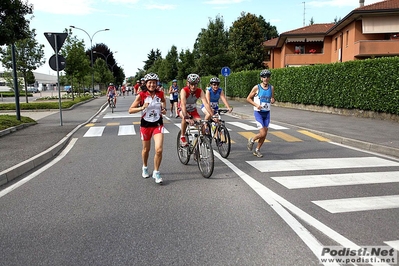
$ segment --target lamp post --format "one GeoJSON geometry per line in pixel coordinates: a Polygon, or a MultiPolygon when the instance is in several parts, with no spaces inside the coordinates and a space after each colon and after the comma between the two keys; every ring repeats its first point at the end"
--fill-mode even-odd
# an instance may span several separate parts
{"type": "Polygon", "coordinates": [[[86,33],[90,40],[91,49],[90,47],[91,53],[91,60],[92,78],[92,88],[93,98],[94,96],[94,76],[93,59],[93,46],[92,41],[95,34],[102,31],[107,31],[110,29],[104,29],[96,31],[93,35],[89,36],[91,35],[86,31],[84,29],[73,26],[70,26],[71,28],[78,29],[86,33]]]}
{"type": "Polygon", "coordinates": [[[107,66],[108,64],[108,57],[113,54],[116,53],[117,53],[117,51],[109,53],[106,57],[103,53],[102,53],[95,51],[93,51],[93,53],[102,55],[105,59],[107,66]]]}

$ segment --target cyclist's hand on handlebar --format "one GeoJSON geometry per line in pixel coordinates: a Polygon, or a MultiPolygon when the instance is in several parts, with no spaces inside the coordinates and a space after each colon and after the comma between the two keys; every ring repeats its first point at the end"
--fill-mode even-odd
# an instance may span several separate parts
{"type": "Polygon", "coordinates": [[[233,108],[231,106],[229,109],[228,107],[228,111],[230,114],[233,110],[233,108]]]}

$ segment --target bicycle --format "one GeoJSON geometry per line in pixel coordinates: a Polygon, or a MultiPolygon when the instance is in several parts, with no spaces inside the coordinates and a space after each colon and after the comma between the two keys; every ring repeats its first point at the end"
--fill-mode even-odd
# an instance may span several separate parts
{"type": "Polygon", "coordinates": [[[197,162],[200,171],[203,177],[208,178],[212,175],[214,168],[214,155],[213,151],[209,137],[203,134],[204,127],[208,124],[206,120],[202,120],[200,121],[195,121],[193,126],[188,126],[185,135],[188,142],[186,146],[182,146],[180,142],[181,134],[181,130],[177,135],[177,151],[179,159],[182,164],[187,165],[190,160],[191,154],[197,162]]]}
{"type": "Polygon", "coordinates": [[[207,121],[207,127],[206,131],[211,140],[214,139],[217,147],[220,154],[223,158],[227,158],[229,156],[231,149],[231,140],[230,135],[226,126],[225,125],[225,121],[221,119],[220,113],[225,113],[229,111],[228,109],[218,109],[216,114],[212,116],[211,120],[207,121]]]}
{"type": "Polygon", "coordinates": [[[115,104],[115,100],[113,96],[110,100],[109,105],[109,106],[111,109],[112,114],[114,112],[115,104]]]}

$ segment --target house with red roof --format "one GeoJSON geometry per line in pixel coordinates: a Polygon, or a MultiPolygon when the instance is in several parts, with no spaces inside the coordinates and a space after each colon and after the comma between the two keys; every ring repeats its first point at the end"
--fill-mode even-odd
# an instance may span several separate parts
{"type": "Polygon", "coordinates": [[[267,51],[268,55],[264,63],[266,67],[271,69],[287,67],[330,63],[381,57],[394,56],[399,56],[399,0],[387,0],[368,5],[364,5],[364,0],[359,0],[360,6],[351,12],[341,20],[335,23],[315,24],[282,33],[279,37],[264,42],[263,44],[267,51]]]}

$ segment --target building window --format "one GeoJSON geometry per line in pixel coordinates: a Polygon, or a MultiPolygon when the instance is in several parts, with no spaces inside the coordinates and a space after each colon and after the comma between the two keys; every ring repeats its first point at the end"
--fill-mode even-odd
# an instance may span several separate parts
{"type": "Polygon", "coordinates": [[[334,43],[335,47],[335,51],[337,51],[338,47],[338,39],[336,36],[335,41],[335,45],[334,43]]]}
{"type": "Polygon", "coordinates": [[[304,54],[305,52],[305,47],[303,46],[295,46],[295,51],[294,49],[295,54],[304,54]]]}
{"type": "Polygon", "coordinates": [[[346,31],[346,47],[348,47],[349,41],[349,31],[350,30],[346,31]]]}

